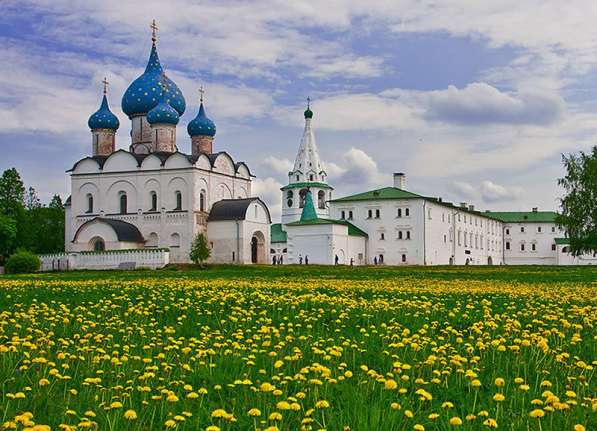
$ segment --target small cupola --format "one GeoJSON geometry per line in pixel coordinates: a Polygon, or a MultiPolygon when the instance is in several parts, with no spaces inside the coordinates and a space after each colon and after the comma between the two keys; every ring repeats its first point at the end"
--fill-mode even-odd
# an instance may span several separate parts
{"type": "Polygon", "coordinates": [[[213,153],[213,140],[216,133],[216,125],[206,114],[204,104],[204,90],[202,86],[199,90],[200,96],[200,104],[198,113],[196,117],[188,123],[187,130],[192,142],[192,154],[206,153],[209,154],[213,153]]]}
{"type": "Polygon", "coordinates": [[[115,134],[120,125],[118,117],[110,111],[107,97],[108,87],[108,81],[104,77],[103,84],[103,98],[99,109],[91,115],[88,121],[88,125],[91,130],[92,136],[92,153],[94,156],[101,155],[108,155],[114,152],[115,148],[115,134]]]}
{"type": "Polygon", "coordinates": [[[158,84],[160,87],[160,92],[158,104],[147,113],[147,121],[151,127],[151,138],[153,151],[162,152],[173,152],[177,151],[176,146],[176,127],[179,121],[179,113],[169,104],[168,93],[168,87],[166,75],[163,73],[163,80],[158,84]]]}

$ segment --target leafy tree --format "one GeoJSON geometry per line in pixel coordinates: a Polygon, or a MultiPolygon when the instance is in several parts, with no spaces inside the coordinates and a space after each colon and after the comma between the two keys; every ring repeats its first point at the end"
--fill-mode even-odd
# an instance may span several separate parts
{"type": "Polygon", "coordinates": [[[193,262],[202,266],[204,262],[209,258],[211,253],[209,248],[207,242],[205,235],[201,233],[198,233],[194,240],[191,248],[190,257],[193,262]]]}
{"type": "Polygon", "coordinates": [[[0,178],[0,213],[16,219],[22,211],[24,202],[25,188],[18,172],[14,167],[3,172],[2,176],[0,178]]]}
{"type": "Polygon", "coordinates": [[[39,208],[41,207],[41,203],[36,191],[34,188],[30,186],[27,191],[27,193],[25,197],[25,205],[26,209],[30,211],[34,209],[39,208]]]}
{"type": "Polygon", "coordinates": [[[15,220],[10,217],[4,215],[0,215],[0,264],[2,264],[7,256],[8,256],[13,249],[17,235],[17,226],[15,220]]]}
{"type": "Polygon", "coordinates": [[[575,256],[586,253],[597,252],[597,146],[594,146],[588,155],[581,151],[579,155],[572,154],[568,156],[563,155],[563,163],[566,170],[566,175],[558,180],[558,184],[565,189],[566,194],[561,200],[562,213],[558,216],[556,221],[559,226],[565,230],[570,242],[570,251],[575,256]]]}

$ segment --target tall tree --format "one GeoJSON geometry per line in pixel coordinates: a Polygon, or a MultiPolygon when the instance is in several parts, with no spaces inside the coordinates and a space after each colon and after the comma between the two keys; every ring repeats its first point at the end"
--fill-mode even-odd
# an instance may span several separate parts
{"type": "Polygon", "coordinates": [[[36,208],[42,207],[41,206],[41,202],[36,191],[33,187],[30,186],[27,191],[25,198],[25,205],[26,209],[30,211],[36,208]]]}
{"type": "Polygon", "coordinates": [[[15,168],[11,168],[4,171],[0,179],[0,213],[16,219],[23,208],[24,204],[25,188],[18,172],[15,168]]]}
{"type": "Polygon", "coordinates": [[[562,212],[557,218],[558,225],[565,230],[570,242],[570,250],[573,255],[577,256],[584,253],[597,253],[597,146],[594,146],[588,155],[581,151],[578,155],[572,154],[568,156],[563,155],[563,163],[566,170],[566,175],[558,180],[558,184],[564,188],[566,192],[565,196],[561,199],[562,212]]]}

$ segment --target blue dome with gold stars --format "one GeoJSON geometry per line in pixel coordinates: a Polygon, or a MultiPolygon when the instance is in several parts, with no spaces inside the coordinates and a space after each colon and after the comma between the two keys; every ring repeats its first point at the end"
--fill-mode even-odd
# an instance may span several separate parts
{"type": "Polygon", "coordinates": [[[216,133],[216,127],[214,122],[206,116],[205,110],[203,104],[201,102],[198,114],[193,120],[188,123],[187,128],[188,133],[191,137],[196,136],[208,136],[213,137],[216,133]]]}
{"type": "Polygon", "coordinates": [[[90,129],[106,129],[117,130],[119,127],[119,121],[117,117],[111,112],[109,108],[107,99],[106,94],[104,94],[101,105],[98,111],[97,111],[91,115],[88,121],[88,125],[90,129]]]}
{"type": "MultiPolygon", "coordinates": [[[[159,102],[161,90],[159,84],[162,80],[163,69],[160,63],[155,42],[152,47],[149,59],[144,73],[132,82],[125,92],[122,99],[122,110],[130,117],[141,114],[146,114],[156,106],[159,102]]],[[[169,105],[176,110],[178,116],[182,115],[185,111],[186,107],[186,103],[181,91],[173,81],[168,78],[165,78],[167,90],[166,98],[169,105]]]]}
{"type": "MultiPolygon", "coordinates": [[[[167,86],[160,84],[160,87],[166,87],[165,89],[159,97],[159,103],[147,113],[147,120],[149,124],[168,124],[177,125],[179,121],[179,115],[177,111],[168,103],[168,91],[167,86]]],[[[164,77],[163,80],[168,79],[164,77]]]]}

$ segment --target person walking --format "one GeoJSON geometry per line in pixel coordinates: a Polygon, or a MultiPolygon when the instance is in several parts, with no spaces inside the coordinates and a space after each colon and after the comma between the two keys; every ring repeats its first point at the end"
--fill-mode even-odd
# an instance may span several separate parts
{"type": "Polygon", "coordinates": [[[272,259],[272,265],[274,265],[274,267],[277,263],[277,257],[274,255],[272,259]]]}
{"type": "Polygon", "coordinates": [[[335,260],[335,265],[338,265],[339,261],[339,258],[337,254],[335,256],[334,262],[335,260]]]}
{"type": "Polygon", "coordinates": [[[303,259],[302,255],[299,255],[299,265],[302,265],[303,263],[303,259]]]}
{"type": "Polygon", "coordinates": [[[352,267],[354,263],[354,259],[352,257],[350,260],[350,266],[352,267]]]}
{"type": "Polygon", "coordinates": [[[305,256],[305,265],[308,265],[309,261],[308,256],[305,256]]]}
{"type": "Polygon", "coordinates": [[[375,256],[373,260],[375,266],[376,265],[378,264],[377,256],[375,256]]]}

